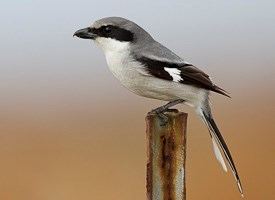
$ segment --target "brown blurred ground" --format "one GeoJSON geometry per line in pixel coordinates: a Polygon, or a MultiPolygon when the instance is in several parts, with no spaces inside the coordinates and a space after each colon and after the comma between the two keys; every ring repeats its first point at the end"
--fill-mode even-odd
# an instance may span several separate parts
{"type": "MultiPolygon", "coordinates": [[[[148,109],[161,103],[157,101],[150,101],[130,95],[121,97],[110,105],[112,99],[107,99],[103,102],[94,102],[93,106],[87,101],[78,102],[72,100],[60,99],[61,101],[39,107],[26,103],[3,108],[0,117],[0,199],[19,200],[55,200],[91,199],[104,200],[111,199],[130,200],[145,199],[145,166],[146,160],[145,137],[145,126],[144,117],[148,109]]],[[[214,97],[216,118],[231,150],[242,179],[246,199],[255,200],[263,199],[268,200],[275,199],[274,183],[275,171],[275,148],[274,97],[259,101],[256,97],[257,95],[252,92],[244,97],[236,97],[230,100],[219,97],[214,97]],[[247,98],[252,99],[248,103],[247,98]]],[[[204,199],[222,199],[226,200],[241,199],[231,173],[224,173],[213,155],[211,144],[206,128],[194,115],[190,113],[188,123],[187,188],[187,200],[204,199]]]]}

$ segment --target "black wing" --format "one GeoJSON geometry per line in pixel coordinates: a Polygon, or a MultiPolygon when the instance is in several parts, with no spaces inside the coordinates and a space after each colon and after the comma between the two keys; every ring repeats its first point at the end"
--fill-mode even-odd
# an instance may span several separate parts
{"type": "Polygon", "coordinates": [[[143,64],[147,73],[158,78],[170,81],[175,81],[173,77],[173,73],[172,75],[170,71],[166,69],[177,69],[179,73],[176,74],[176,76],[180,76],[180,79],[177,79],[176,82],[178,82],[184,84],[191,85],[209,90],[213,91],[220,94],[230,97],[227,93],[226,91],[212,83],[208,75],[194,66],[190,64],[182,62],[183,63],[174,63],[166,61],[162,61],[156,60],[146,57],[142,56],[144,57],[136,58],[136,60],[143,64]]]}

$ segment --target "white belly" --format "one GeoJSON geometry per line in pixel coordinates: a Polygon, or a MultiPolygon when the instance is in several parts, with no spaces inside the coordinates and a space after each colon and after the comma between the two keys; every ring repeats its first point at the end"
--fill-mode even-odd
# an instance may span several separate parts
{"type": "Polygon", "coordinates": [[[129,55],[125,54],[123,50],[123,53],[111,53],[105,52],[107,63],[110,70],[119,81],[128,89],[138,95],[150,98],[158,99],[166,101],[169,101],[181,98],[185,100],[190,105],[195,106],[200,103],[204,99],[206,94],[205,90],[199,89],[195,87],[174,82],[164,80],[147,75],[145,72],[142,73],[143,68],[136,62],[129,60],[129,55]]]}

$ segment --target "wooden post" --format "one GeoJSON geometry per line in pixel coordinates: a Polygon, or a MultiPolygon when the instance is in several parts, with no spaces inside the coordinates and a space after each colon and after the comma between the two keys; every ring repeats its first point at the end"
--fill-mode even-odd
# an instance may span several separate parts
{"type": "Polygon", "coordinates": [[[147,200],[186,200],[185,183],[185,169],[186,147],[186,136],[187,114],[173,110],[165,113],[168,118],[168,122],[165,126],[161,123],[161,119],[155,114],[147,114],[146,121],[147,126],[146,130],[147,138],[147,155],[148,159],[147,166],[147,200]]]}

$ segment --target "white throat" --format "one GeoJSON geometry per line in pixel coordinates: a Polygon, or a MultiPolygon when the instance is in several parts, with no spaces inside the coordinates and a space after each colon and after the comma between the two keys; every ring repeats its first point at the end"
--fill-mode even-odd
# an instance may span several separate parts
{"type": "Polygon", "coordinates": [[[109,38],[99,37],[95,39],[96,44],[103,49],[104,53],[111,52],[115,53],[116,52],[127,51],[129,48],[129,42],[119,41],[115,39],[109,38]]]}
{"type": "Polygon", "coordinates": [[[123,42],[113,39],[100,37],[95,40],[98,46],[102,48],[104,52],[108,66],[110,70],[114,75],[118,79],[123,82],[123,79],[127,78],[127,75],[124,73],[127,73],[128,66],[130,59],[130,43],[128,42],[123,42]]]}

